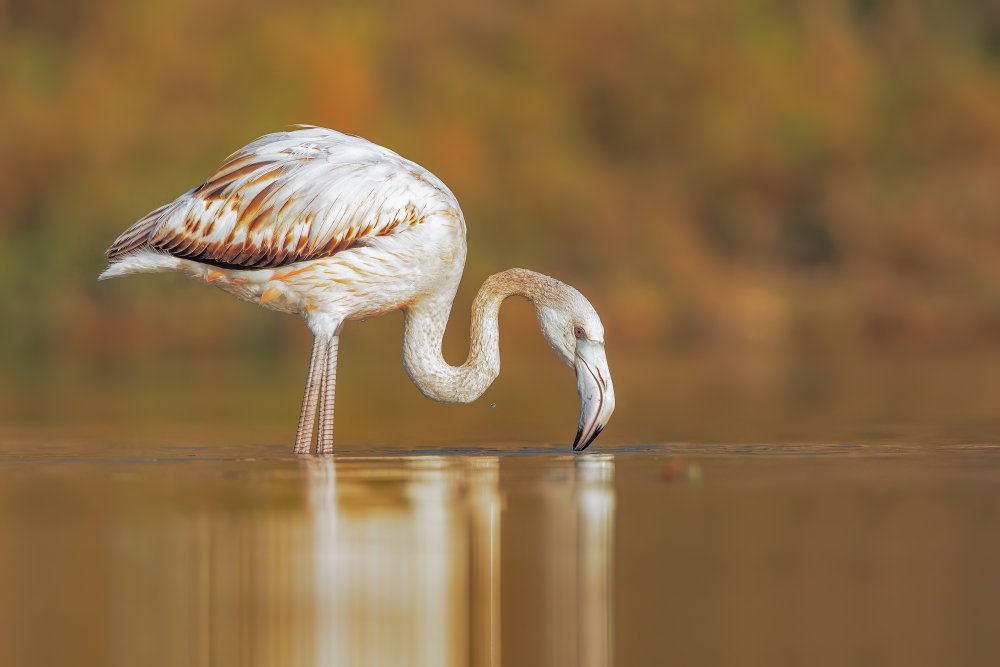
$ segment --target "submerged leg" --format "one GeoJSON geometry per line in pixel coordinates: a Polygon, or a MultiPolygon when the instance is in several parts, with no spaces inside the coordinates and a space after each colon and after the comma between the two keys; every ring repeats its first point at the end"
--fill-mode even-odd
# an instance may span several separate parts
{"type": "Polygon", "coordinates": [[[321,381],[325,373],[327,342],[319,337],[315,337],[299,420],[294,449],[295,454],[310,454],[317,402],[319,397],[321,381]]]}
{"type": "Polygon", "coordinates": [[[319,432],[317,442],[317,453],[325,455],[333,453],[333,437],[334,405],[336,382],[337,358],[339,343],[339,335],[334,335],[325,341],[325,371],[323,377],[322,389],[320,393],[319,432]]]}

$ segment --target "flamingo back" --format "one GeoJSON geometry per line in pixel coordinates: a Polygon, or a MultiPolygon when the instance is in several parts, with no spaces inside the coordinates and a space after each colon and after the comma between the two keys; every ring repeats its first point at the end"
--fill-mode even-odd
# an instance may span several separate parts
{"type": "Polygon", "coordinates": [[[461,211],[453,194],[439,179],[425,169],[387,149],[360,138],[318,127],[304,126],[292,131],[267,135],[237,151],[204,182],[172,202],[149,213],[123,233],[108,250],[107,257],[113,263],[141,250],[155,250],[186,259],[228,268],[262,269],[331,256],[341,251],[422,224],[430,216],[442,214],[462,221],[461,211]]]}

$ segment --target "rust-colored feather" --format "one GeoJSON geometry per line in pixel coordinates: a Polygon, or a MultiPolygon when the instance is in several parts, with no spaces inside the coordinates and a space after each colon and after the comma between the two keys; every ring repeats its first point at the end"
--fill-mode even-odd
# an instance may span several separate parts
{"type": "Polygon", "coordinates": [[[244,165],[232,170],[226,170],[225,165],[214,174],[193,192],[193,194],[199,194],[202,190],[218,189],[235,181],[244,176],[251,174],[268,165],[273,164],[273,160],[257,162],[244,165]]]}
{"type": "Polygon", "coordinates": [[[240,212],[237,218],[237,226],[245,224],[248,229],[252,228],[252,223],[248,223],[248,221],[255,219],[259,210],[267,198],[279,185],[277,182],[271,182],[260,190],[240,212]]]}

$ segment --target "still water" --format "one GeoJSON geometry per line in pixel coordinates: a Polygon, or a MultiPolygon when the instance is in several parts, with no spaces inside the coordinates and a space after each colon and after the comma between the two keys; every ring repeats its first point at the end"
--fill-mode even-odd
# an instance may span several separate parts
{"type": "Polygon", "coordinates": [[[991,444],[938,446],[901,444],[596,446],[581,456],[561,448],[500,447],[344,452],[332,458],[293,458],[282,445],[129,446],[7,438],[0,450],[0,665],[556,665],[995,664],[1000,650],[1000,446],[991,444]]]}

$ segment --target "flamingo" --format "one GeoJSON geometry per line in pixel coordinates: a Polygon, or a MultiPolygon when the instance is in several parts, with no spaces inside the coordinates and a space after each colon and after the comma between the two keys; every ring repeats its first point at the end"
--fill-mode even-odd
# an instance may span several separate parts
{"type": "Polygon", "coordinates": [[[453,367],[442,358],[442,340],[466,259],[465,220],[455,196],[439,178],[415,163],[366,139],[315,126],[298,126],[288,131],[269,134],[236,151],[206,181],[134,223],[107,250],[109,265],[99,279],[142,273],[175,271],[275,311],[301,314],[313,334],[313,345],[293,453],[310,454],[316,422],[316,453],[332,454],[336,368],[340,333],[345,322],[400,310],[404,312],[403,363],[408,376],[425,396],[435,401],[467,403],[479,398],[500,371],[498,317],[502,301],[513,295],[532,301],[544,337],[562,362],[575,369],[581,409],[573,450],[582,451],[600,434],[615,408],[615,395],[605,351],[603,323],[590,303],[577,289],[543,274],[516,267],[487,277],[473,303],[470,350],[463,364],[453,367]]]}

